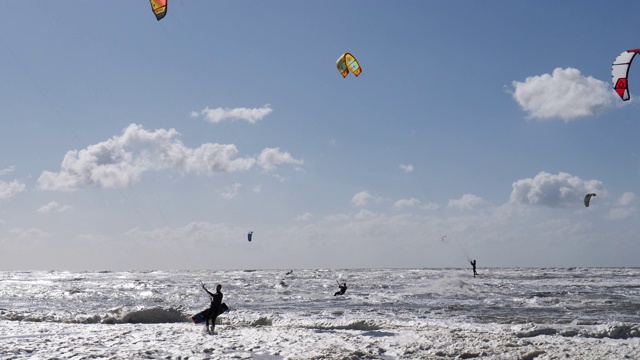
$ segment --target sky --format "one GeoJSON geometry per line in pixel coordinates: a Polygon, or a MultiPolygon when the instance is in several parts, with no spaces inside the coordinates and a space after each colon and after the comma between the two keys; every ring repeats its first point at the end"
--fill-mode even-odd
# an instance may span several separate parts
{"type": "Polygon", "coordinates": [[[208,1],[169,0],[167,17],[157,22],[147,0],[81,1],[2,0],[0,36],[0,270],[257,269],[406,267],[411,268],[469,267],[468,259],[477,259],[477,267],[553,267],[640,266],[640,224],[638,211],[640,191],[640,70],[631,66],[629,77],[631,100],[623,103],[611,86],[611,63],[622,51],[640,47],[640,3],[621,1],[298,1],[208,1]],[[362,67],[361,75],[342,77],[334,64],[343,52],[353,53],[362,67]],[[582,200],[589,192],[597,193],[587,209],[582,200]]]}

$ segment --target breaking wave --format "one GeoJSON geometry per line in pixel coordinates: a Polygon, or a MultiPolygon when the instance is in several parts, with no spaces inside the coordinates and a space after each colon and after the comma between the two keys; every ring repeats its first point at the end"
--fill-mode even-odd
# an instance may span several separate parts
{"type": "Polygon", "coordinates": [[[640,324],[618,323],[611,323],[590,327],[568,327],[556,328],[549,326],[534,326],[526,329],[516,330],[515,335],[521,338],[526,338],[544,335],[557,335],[567,337],[601,338],[618,339],[623,339],[636,338],[640,337],[640,324]]]}
{"type": "Polygon", "coordinates": [[[41,322],[76,323],[80,324],[103,323],[108,324],[131,323],[150,324],[169,323],[190,322],[190,316],[185,314],[185,310],[181,308],[165,307],[157,307],[128,310],[122,307],[110,309],[107,314],[101,315],[83,315],[61,314],[27,314],[14,312],[7,310],[0,310],[0,320],[18,321],[41,322]]]}

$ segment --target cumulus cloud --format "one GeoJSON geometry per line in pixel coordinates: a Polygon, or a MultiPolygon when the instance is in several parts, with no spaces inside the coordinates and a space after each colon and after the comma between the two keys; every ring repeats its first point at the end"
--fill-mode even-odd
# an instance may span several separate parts
{"type": "Polygon", "coordinates": [[[169,170],[184,173],[193,173],[211,175],[218,173],[229,173],[249,170],[258,163],[265,169],[273,171],[278,164],[299,164],[303,162],[295,159],[288,153],[283,153],[276,149],[265,149],[259,157],[238,157],[239,151],[235,145],[229,144],[206,143],[197,148],[189,148],[175,138],[180,134],[174,129],[161,129],[149,131],[136,124],[130,124],[120,135],[81,150],[71,150],[65,155],[59,172],[44,171],[40,176],[37,183],[39,190],[71,190],[88,187],[117,188],[126,188],[137,182],[145,172],[169,170]]]}
{"type": "Polygon", "coordinates": [[[611,107],[615,98],[609,84],[590,76],[586,77],[582,75],[580,71],[574,68],[555,68],[552,74],[527,77],[524,82],[514,81],[512,83],[514,89],[512,95],[524,111],[528,113],[530,118],[542,120],[562,119],[566,122],[582,117],[593,116],[601,113],[611,107]]]}
{"type": "Polygon", "coordinates": [[[208,121],[212,123],[218,123],[227,120],[235,121],[236,120],[243,120],[253,124],[261,120],[272,112],[272,110],[269,104],[268,104],[260,108],[217,108],[211,109],[208,107],[198,112],[191,112],[191,117],[198,117],[203,116],[208,121]]]}
{"type": "Polygon", "coordinates": [[[626,192],[618,199],[617,204],[619,206],[627,206],[631,204],[635,199],[635,194],[630,192],[626,192]]]}
{"type": "Polygon", "coordinates": [[[434,202],[430,202],[425,204],[420,208],[427,210],[436,210],[440,208],[440,205],[434,202]]]}
{"type": "Polygon", "coordinates": [[[68,205],[64,205],[62,206],[57,203],[58,202],[52,201],[40,207],[37,211],[39,213],[51,213],[55,212],[58,213],[66,211],[72,208],[68,205]]]}
{"type": "Polygon", "coordinates": [[[294,165],[302,165],[304,161],[295,159],[290,153],[286,152],[281,152],[279,148],[265,148],[258,157],[258,165],[262,167],[265,171],[271,171],[275,170],[276,165],[281,165],[285,164],[294,165]]]}
{"type": "Polygon", "coordinates": [[[448,205],[449,208],[453,208],[464,211],[471,210],[480,205],[484,202],[482,198],[472,194],[465,194],[459,199],[453,199],[449,200],[448,205]]]}
{"type": "Polygon", "coordinates": [[[376,197],[375,197],[368,192],[366,191],[362,191],[357,193],[353,196],[351,201],[354,206],[361,207],[365,206],[371,201],[379,201],[380,199],[376,197]]]}
{"type": "Polygon", "coordinates": [[[0,200],[10,198],[19,193],[25,190],[26,186],[25,184],[15,180],[8,182],[0,181],[0,200]]]}
{"type": "Polygon", "coordinates": [[[516,204],[539,205],[555,208],[572,207],[582,205],[584,197],[587,193],[594,192],[600,195],[604,192],[602,182],[597,180],[584,180],[578,177],[562,172],[555,175],[545,172],[541,172],[533,178],[522,179],[517,181],[512,184],[512,191],[510,197],[510,203],[516,204]]]}
{"type": "Polygon", "coordinates": [[[409,199],[403,199],[396,201],[393,206],[395,210],[399,210],[405,208],[418,206],[421,202],[417,199],[415,198],[411,198],[409,199]]]}
{"type": "Polygon", "coordinates": [[[401,170],[407,173],[412,172],[414,169],[413,165],[409,164],[401,164],[400,167],[401,170]]]}
{"type": "Polygon", "coordinates": [[[621,220],[630,217],[636,213],[636,207],[631,205],[635,202],[635,194],[630,192],[625,192],[616,202],[614,208],[610,209],[608,214],[607,214],[606,218],[610,220],[621,220]]]}

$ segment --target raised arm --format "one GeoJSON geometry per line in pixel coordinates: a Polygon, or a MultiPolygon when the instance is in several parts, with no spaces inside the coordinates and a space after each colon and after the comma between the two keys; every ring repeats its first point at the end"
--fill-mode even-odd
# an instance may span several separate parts
{"type": "Polygon", "coordinates": [[[204,284],[202,284],[202,288],[211,296],[212,296],[213,298],[214,294],[207,290],[204,284]]]}

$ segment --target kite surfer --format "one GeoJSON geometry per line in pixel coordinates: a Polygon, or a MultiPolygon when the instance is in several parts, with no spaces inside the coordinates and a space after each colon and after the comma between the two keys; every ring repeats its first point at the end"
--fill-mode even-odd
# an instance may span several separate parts
{"type": "Polygon", "coordinates": [[[202,287],[211,297],[211,303],[210,307],[205,316],[206,322],[206,326],[207,330],[210,334],[214,334],[215,325],[216,319],[219,314],[221,309],[220,309],[223,297],[223,293],[221,291],[221,286],[219,283],[216,287],[216,293],[212,293],[206,289],[205,285],[202,283],[202,287]],[[209,329],[209,322],[211,319],[211,329],[209,329]]]}
{"type": "Polygon", "coordinates": [[[344,295],[347,289],[347,285],[346,282],[341,285],[338,282],[339,288],[340,290],[335,293],[334,292],[334,296],[340,295],[344,295]]]}
{"type": "Polygon", "coordinates": [[[476,261],[475,259],[473,260],[469,260],[469,261],[472,266],[473,270],[474,278],[477,276],[476,265],[476,261]]]}

